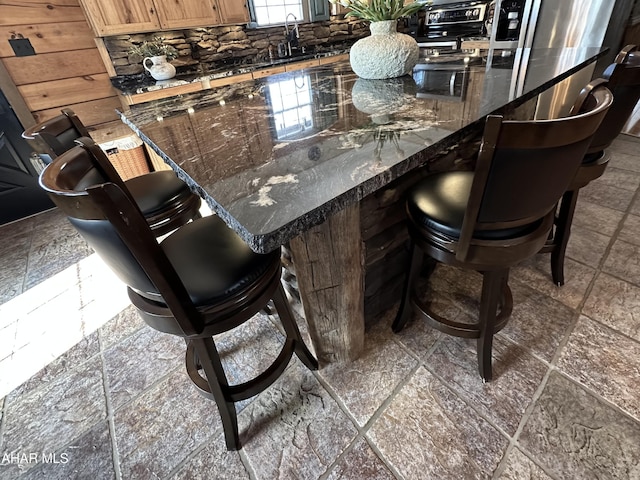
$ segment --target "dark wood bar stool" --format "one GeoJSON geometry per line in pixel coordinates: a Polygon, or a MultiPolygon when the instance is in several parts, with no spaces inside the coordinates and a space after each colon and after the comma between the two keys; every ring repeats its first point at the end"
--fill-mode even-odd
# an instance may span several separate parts
{"type": "Polygon", "coordinates": [[[588,147],[592,137],[612,102],[612,94],[604,86],[590,92],[590,111],[572,117],[542,121],[506,121],[500,116],[488,116],[475,171],[456,171],[436,173],[421,180],[409,190],[406,201],[411,257],[399,310],[392,327],[396,333],[402,329],[413,311],[433,327],[451,335],[477,339],[478,371],[485,382],[492,379],[491,358],[493,335],[506,325],[512,310],[513,302],[508,280],[510,267],[536,254],[545,243],[553,223],[554,207],[569,184],[588,147]],[[415,290],[425,253],[437,262],[480,272],[483,276],[478,322],[471,324],[452,321],[437,314],[421,301],[415,290]]]}
{"type": "MultiPolygon", "coordinates": [[[[123,181],[103,151],[97,147],[94,152],[104,176],[121,187],[128,189],[157,237],[163,235],[193,219],[200,218],[201,199],[172,171],[156,171],[123,181]]],[[[55,158],[73,147],[79,138],[86,138],[87,144],[91,142],[88,131],[71,109],[63,109],[62,114],[26,130],[22,134],[46,165],[55,158]]]]}
{"type": "Polygon", "coordinates": [[[208,216],[182,226],[159,243],[129,193],[103,175],[94,150],[85,145],[74,147],[56,158],[40,175],[40,184],[87,242],[128,287],[129,297],[146,323],[156,330],[183,337],[187,342],[186,365],[187,373],[200,392],[216,401],[222,420],[227,448],[233,451],[240,448],[235,402],[254,396],[267,388],[283,373],[294,353],[310,370],[318,369],[318,363],[304,343],[286,300],[280,280],[281,266],[279,250],[263,255],[252,252],[246,244],[216,216],[208,216]],[[272,299],[287,337],[278,357],[256,377],[241,384],[229,385],[213,336],[232,329],[247,321],[267,305],[272,299]]]}
{"type": "Polygon", "coordinates": [[[635,45],[628,45],[617,56],[614,63],[605,70],[603,77],[590,83],[578,98],[572,109],[571,114],[584,111],[589,108],[585,101],[588,97],[588,91],[598,85],[605,85],[613,92],[614,99],[611,107],[593,138],[592,142],[570,186],[561,198],[554,224],[553,234],[539,253],[551,253],[551,269],[553,282],[560,286],[564,284],[564,261],[570,235],[571,226],[577,202],[579,190],[603,174],[611,156],[606,150],[620,133],[633,111],[640,97],[640,53],[635,45]]]}

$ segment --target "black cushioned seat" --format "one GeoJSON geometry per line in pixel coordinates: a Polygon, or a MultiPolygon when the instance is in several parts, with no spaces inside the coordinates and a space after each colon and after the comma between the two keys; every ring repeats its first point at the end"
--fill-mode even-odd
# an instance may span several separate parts
{"type": "Polygon", "coordinates": [[[194,305],[204,305],[214,303],[237,293],[260,278],[274,262],[279,262],[280,254],[276,251],[266,254],[257,254],[250,249],[244,241],[217,216],[211,216],[184,226],[168,237],[160,245],[184,284],[194,305]]]}
{"type": "MultiPolygon", "coordinates": [[[[409,217],[417,225],[441,232],[454,238],[459,239],[474,177],[473,172],[461,171],[455,172],[436,173],[425,178],[412,187],[407,196],[406,206],[409,217]]],[[[526,234],[535,230],[540,224],[539,220],[530,224],[505,229],[475,230],[472,237],[480,239],[507,239],[526,234]]]]}
{"type": "MultiPolygon", "coordinates": [[[[201,394],[216,401],[222,421],[227,448],[233,450],[241,448],[235,403],[256,395],[270,386],[285,370],[294,354],[310,369],[318,369],[318,362],[304,344],[286,299],[280,279],[282,269],[279,250],[264,255],[255,253],[216,216],[201,218],[180,227],[159,243],[129,191],[110,181],[103,175],[97,155],[101,155],[94,145],[81,140],[79,145],[58,156],[40,175],[40,184],[88,243],[127,286],[128,295],[143,320],[154,329],[183,337],[187,343],[185,359],[187,374],[201,394]],[[276,359],[269,365],[258,366],[262,373],[243,383],[230,385],[213,337],[239,326],[267,307],[271,300],[280,319],[285,335],[284,345],[276,359]]],[[[143,362],[146,352],[141,352],[138,361],[143,362]]]]}
{"type": "Polygon", "coordinates": [[[125,183],[131,194],[145,217],[162,212],[166,205],[183,201],[194,195],[185,183],[171,170],[162,170],[153,172],[129,179],[125,183]]]}

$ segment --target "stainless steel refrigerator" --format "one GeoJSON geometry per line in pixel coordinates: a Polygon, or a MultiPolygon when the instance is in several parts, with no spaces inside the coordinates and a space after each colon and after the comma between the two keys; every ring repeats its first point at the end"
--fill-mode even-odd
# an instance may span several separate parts
{"type": "MultiPolygon", "coordinates": [[[[599,76],[612,61],[621,47],[621,43],[635,0],[496,0],[491,27],[490,49],[583,47],[602,46],[610,48],[609,52],[595,64],[579,72],[540,98],[537,117],[542,118],[566,114],[579,90],[593,78],[599,76]]],[[[526,75],[526,65],[523,65],[519,75],[526,75]]]]}

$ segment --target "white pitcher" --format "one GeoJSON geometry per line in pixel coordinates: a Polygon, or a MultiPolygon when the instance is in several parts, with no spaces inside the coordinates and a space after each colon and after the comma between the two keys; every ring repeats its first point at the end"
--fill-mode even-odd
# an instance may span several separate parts
{"type": "Polygon", "coordinates": [[[151,76],[156,80],[166,80],[174,77],[176,73],[175,67],[166,60],[166,55],[145,57],[143,61],[143,65],[146,70],[150,72],[151,76]],[[148,66],[148,61],[151,61],[151,66],[148,66]]]}

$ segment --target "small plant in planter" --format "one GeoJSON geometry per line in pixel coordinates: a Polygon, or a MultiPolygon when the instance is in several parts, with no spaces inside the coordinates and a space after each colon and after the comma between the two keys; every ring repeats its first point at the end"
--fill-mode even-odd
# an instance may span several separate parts
{"type": "Polygon", "coordinates": [[[150,57],[161,56],[165,55],[168,62],[178,57],[178,51],[171,45],[164,44],[164,39],[161,37],[154,37],[153,39],[134,46],[129,50],[129,54],[138,56],[143,58],[150,57]]]}

